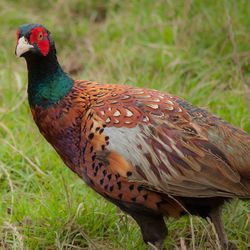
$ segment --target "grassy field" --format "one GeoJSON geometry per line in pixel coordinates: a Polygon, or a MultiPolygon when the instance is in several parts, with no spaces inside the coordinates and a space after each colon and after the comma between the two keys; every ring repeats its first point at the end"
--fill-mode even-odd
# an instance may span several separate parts
{"type": "MultiPolygon", "coordinates": [[[[122,83],[163,90],[183,97],[194,104],[208,109],[232,123],[250,132],[249,110],[250,106],[250,29],[250,0],[194,0],[120,1],[116,0],[104,1],[77,0],[67,1],[47,1],[1,0],[0,5],[0,165],[0,249],[148,249],[142,241],[139,229],[132,219],[88,188],[80,179],[67,169],[54,151],[42,137],[31,118],[26,96],[27,80],[25,60],[14,58],[15,29],[22,23],[43,23],[52,33],[57,45],[58,56],[65,69],[75,78],[96,80],[101,82],[122,83]]],[[[166,249],[179,249],[181,240],[189,249],[216,249],[215,235],[211,225],[196,217],[186,217],[179,220],[168,219],[169,235],[165,243],[166,249]]],[[[224,224],[230,240],[243,250],[250,246],[249,203],[236,200],[224,209],[224,224]]]]}

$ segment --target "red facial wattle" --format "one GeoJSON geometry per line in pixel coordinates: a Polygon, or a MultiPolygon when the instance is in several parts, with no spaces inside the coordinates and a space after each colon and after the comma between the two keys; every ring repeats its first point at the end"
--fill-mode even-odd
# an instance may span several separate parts
{"type": "Polygon", "coordinates": [[[30,37],[30,44],[37,44],[43,56],[46,56],[48,54],[49,50],[49,42],[47,33],[43,27],[37,27],[32,30],[30,37]]]}

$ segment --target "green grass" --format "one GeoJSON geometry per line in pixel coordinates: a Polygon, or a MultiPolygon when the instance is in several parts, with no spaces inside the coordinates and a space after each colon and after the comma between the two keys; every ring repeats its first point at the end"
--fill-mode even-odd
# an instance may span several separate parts
{"type": "MultiPolygon", "coordinates": [[[[141,239],[139,228],[131,219],[91,190],[63,164],[55,152],[42,137],[32,120],[26,97],[27,75],[25,61],[14,57],[15,31],[20,24],[38,22],[43,24],[51,31],[56,42],[59,58],[65,69],[79,79],[90,79],[102,82],[124,83],[167,91],[185,98],[192,103],[208,109],[232,123],[250,132],[249,112],[250,100],[247,87],[250,82],[250,2],[246,0],[201,0],[172,1],[168,0],[120,1],[116,0],[104,1],[77,0],[67,1],[46,1],[2,0],[0,6],[0,167],[0,249],[147,249],[141,239]]],[[[169,236],[165,242],[167,249],[176,249],[180,244],[180,238],[184,239],[188,249],[194,245],[198,249],[203,249],[210,244],[215,249],[215,237],[211,225],[201,219],[185,217],[179,220],[168,219],[169,236]]],[[[249,202],[236,201],[224,208],[224,224],[229,237],[241,250],[250,247],[249,202]]]]}

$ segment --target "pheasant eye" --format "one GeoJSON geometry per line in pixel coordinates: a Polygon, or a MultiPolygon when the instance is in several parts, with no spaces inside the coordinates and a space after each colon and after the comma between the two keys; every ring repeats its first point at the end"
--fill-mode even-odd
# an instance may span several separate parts
{"type": "Polygon", "coordinates": [[[38,40],[42,40],[43,38],[43,33],[41,31],[38,35],[38,40]]]}

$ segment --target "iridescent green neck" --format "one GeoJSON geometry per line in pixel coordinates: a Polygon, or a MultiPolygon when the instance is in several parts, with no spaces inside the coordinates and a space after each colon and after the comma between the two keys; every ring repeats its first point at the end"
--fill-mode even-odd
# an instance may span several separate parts
{"type": "Polygon", "coordinates": [[[55,53],[50,53],[45,57],[39,56],[30,56],[26,58],[28,70],[28,97],[30,106],[34,106],[38,105],[47,108],[52,105],[59,101],[69,93],[73,85],[73,81],[62,69],[57,60],[55,53]]]}

